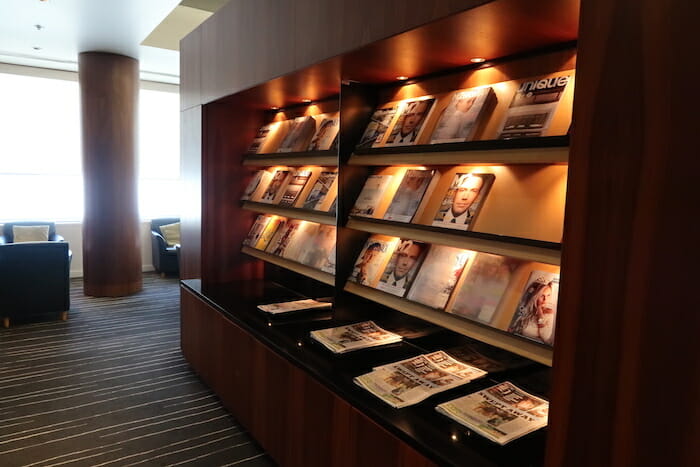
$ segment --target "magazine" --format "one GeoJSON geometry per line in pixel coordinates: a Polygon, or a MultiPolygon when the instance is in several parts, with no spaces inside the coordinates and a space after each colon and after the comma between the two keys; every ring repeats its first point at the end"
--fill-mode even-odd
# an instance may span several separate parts
{"type": "Polygon", "coordinates": [[[295,219],[291,219],[280,225],[266,247],[265,251],[273,255],[282,256],[285,251],[288,247],[302,223],[302,221],[295,219]]]}
{"type": "Polygon", "coordinates": [[[357,146],[358,149],[367,148],[376,146],[380,143],[389,127],[394,116],[398,109],[398,105],[393,105],[395,106],[386,107],[375,110],[368,125],[357,146]]]}
{"type": "Polygon", "coordinates": [[[313,268],[320,269],[324,266],[329,255],[335,247],[336,239],[336,227],[329,225],[320,225],[314,235],[309,238],[298,256],[298,261],[313,268]]]}
{"type": "Polygon", "coordinates": [[[361,386],[393,407],[400,408],[418,403],[435,394],[470,382],[487,374],[487,372],[458,361],[442,351],[418,356],[394,363],[377,367],[371,372],[355,378],[355,383],[361,386]]]}
{"type": "Polygon", "coordinates": [[[424,199],[428,199],[440,176],[438,170],[415,169],[411,169],[406,171],[398,188],[384,216],[384,219],[401,222],[411,222],[419,207],[424,199]]]}
{"type": "Polygon", "coordinates": [[[440,245],[431,245],[427,255],[407,295],[408,300],[415,301],[436,309],[443,309],[448,301],[467,261],[474,255],[473,251],[466,250],[440,245]]]}
{"type": "Polygon", "coordinates": [[[505,382],[475,393],[438,405],[436,410],[472,430],[501,445],[523,436],[547,425],[549,402],[526,392],[509,382],[505,382]]]}
{"type": "Polygon", "coordinates": [[[498,306],[514,272],[517,268],[524,264],[524,261],[514,258],[479,252],[475,258],[468,270],[456,295],[449,312],[485,323],[491,324],[498,306]]]}
{"type": "Polygon", "coordinates": [[[398,238],[374,234],[370,236],[359,254],[348,281],[371,287],[375,287],[399,240],[398,238]]]}
{"type": "Polygon", "coordinates": [[[398,342],[403,339],[400,335],[392,333],[381,328],[372,321],[367,321],[356,324],[314,331],[310,333],[312,338],[320,343],[335,353],[341,353],[398,342]]]}
{"type": "Polygon", "coordinates": [[[333,247],[326,257],[322,264],[320,268],[323,272],[326,272],[330,274],[335,275],[336,271],[336,244],[334,243],[333,247]]]}
{"type": "Polygon", "coordinates": [[[485,105],[489,99],[495,99],[495,94],[491,87],[485,87],[459,91],[454,93],[450,102],[443,112],[431,136],[431,144],[468,141],[472,140],[478,127],[484,118],[489,106],[485,105]]]}
{"type": "Polygon", "coordinates": [[[277,170],[274,174],[268,186],[262,196],[259,202],[273,203],[277,197],[277,196],[286,185],[289,179],[290,171],[288,170],[277,170]]]}
{"type": "Polygon", "coordinates": [[[274,315],[287,313],[297,311],[316,309],[328,309],[332,308],[332,302],[322,302],[311,299],[303,299],[301,300],[291,301],[260,305],[257,308],[263,311],[274,315]]]}
{"type": "Polygon", "coordinates": [[[333,143],[338,133],[339,127],[339,117],[337,112],[333,117],[329,114],[316,115],[316,120],[320,122],[319,126],[311,140],[308,150],[311,151],[327,150],[331,149],[333,143]]]}
{"type": "Polygon", "coordinates": [[[286,223],[286,219],[282,217],[276,216],[271,216],[271,219],[264,228],[256,243],[251,245],[253,247],[259,250],[264,251],[275,234],[279,228],[282,228],[286,223]]]}
{"type": "Polygon", "coordinates": [[[279,203],[280,206],[293,206],[299,195],[306,185],[311,175],[311,170],[299,170],[292,173],[290,180],[279,203]]]}
{"type": "Polygon", "coordinates": [[[280,124],[280,122],[274,122],[269,124],[262,126],[258,131],[253,141],[249,147],[246,153],[252,154],[256,154],[260,153],[266,141],[277,128],[280,124]]]}
{"type": "Polygon", "coordinates": [[[445,352],[460,361],[488,372],[493,373],[529,366],[535,363],[530,360],[507,351],[478,341],[471,341],[471,342],[447,349],[445,352]]]}
{"type": "Polygon", "coordinates": [[[425,128],[425,124],[429,117],[434,106],[435,98],[429,97],[423,97],[416,99],[412,99],[404,102],[399,113],[399,115],[385,143],[385,146],[415,145],[425,128]]]}
{"type": "Polygon", "coordinates": [[[451,229],[470,230],[495,180],[495,175],[491,174],[467,173],[457,173],[454,178],[434,218],[432,225],[451,229]]]}
{"type": "Polygon", "coordinates": [[[428,250],[428,245],[424,243],[406,239],[401,239],[390,260],[384,270],[377,286],[378,289],[398,296],[403,297],[409,289],[422,262],[428,250]]]}
{"type": "Polygon", "coordinates": [[[555,77],[542,77],[526,81],[520,84],[508,109],[498,139],[507,139],[543,136],[548,128],[561,97],[567,85],[571,80],[571,75],[555,77]]]}
{"type": "Polygon", "coordinates": [[[257,243],[261,236],[265,228],[272,218],[272,216],[262,214],[258,215],[254,223],[246,237],[243,241],[243,246],[249,246],[253,247],[257,243]]]}
{"type": "Polygon", "coordinates": [[[305,151],[309,145],[310,141],[316,130],[316,122],[314,118],[310,116],[302,116],[294,119],[291,123],[289,131],[276,152],[296,152],[305,151]]]}
{"type": "Polygon", "coordinates": [[[527,284],[518,304],[509,327],[508,332],[549,345],[553,345],[557,307],[557,303],[559,284],[559,274],[535,270],[530,274],[527,284]]]}
{"type": "Polygon", "coordinates": [[[372,217],[378,206],[393,177],[392,175],[370,175],[366,181],[353,207],[350,211],[350,215],[372,217]]]}
{"type": "Polygon", "coordinates": [[[240,200],[248,200],[254,197],[255,193],[260,190],[267,185],[272,177],[271,173],[265,170],[259,170],[254,173],[243,194],[240,200]]]}
{"type": "MultiPolygon", "coordinates": [[[[337,178],[338,172],[333,172],[325,171],[320,174],[311,191],[304,202],[303,208],[315,210],[319,210],[332,188],[337,178]]],[[[337,195],[337,190],[334,190],[334,196],[337,195]]]]}
{"type": "Polygon", "coordinates": [[[290,239],[286,246],[279,255],[286,259],[295,261],[299,261],[300,257],[308,248],[308,246],[319,230],[320,224],[308,221],[300,221],[299,225],[294,233],[292,234],[290,239]]]}

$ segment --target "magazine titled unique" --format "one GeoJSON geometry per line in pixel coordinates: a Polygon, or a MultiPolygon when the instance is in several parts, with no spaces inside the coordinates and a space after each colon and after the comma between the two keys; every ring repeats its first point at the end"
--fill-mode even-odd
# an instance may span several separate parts
{"type": "Polygon", "coordinates": [[[335,353],[341,353],[398,342],[402,340],[402,336],[390,332],[380,327],[372,321],[368,321],[355,324],[321,330],[311,332],[311,337],[335,353]]]}
{"type": "Polygon", "coordinates": [[[291,123],[289,131],[276,152],[298,152],[306,150],[316,130],[316,120],[311,116],[302,116],[294,119],[291,123]]]}
{"type": "Polygon", "coordinates": [[[543,136],[550,124],[554,113],[567,85],[571,80],[571,75],[555,77],[542,77],[526,81],[521,83],[515,94],[508,110],[499,135],[499,139],[507,139],[543,136]]]}
{"type": "Polygon", "coordinates": [[[257,216],[256,220],[250,230],[246,237],[243,241],[243,246],[249,246],[254,247],[260,238],[265,228],[272,219],[272,216],[262,214],[257,216]]]}
{"type": "Polygon", "coordinates": [[[385,143],[385,146],[393,146],[414,145],[420,137],[431,112],[433,110],[436,99],[431,97],[422,97],[417,99],[413,99],[403,102],[399,115],[385,143]]]}
{"type": "Polygon", "coordinates": [[[376,146],[380,143],[389,127],[394,116],[399,106],[395,105],[375,110],[368,125],[357,146],[358,149],[367,148],[376,146]]]}
{"type": "Polygon", "coordinates": [[[496,98],[491,87],[485,87],[459,91],[454,93],[450,102],[441,115],[431,137],[431,144],[468,141],[472,140],[477,129],[484,118],[488,108],[486,104],[489,99],[496,98]]]}
{"type": "Polygon", "coordinates": [[[336,239],[336,227],[329,225],[320,225],[314,235],[308,240],[303,248],[300,252],[297,259],[301,263],[307,265],[313,268],[320,269],[325,265],[328,257],[335,247],[336,239]]]}
{"type": "Polygon", "coordinates": [[[274,174],[268,186],[262,196],[260,201],[266,203],[273,203],[277,197],[277,196],[286,185],[288,182],[290,174],[290,170],[277,170],[274,174]]]}
{"type": "Polygon", "coordinates": [[[439,178],[439,173],[437,170],[415,169],[411,169],[406,171],[398,188],[384,216],[384,219],[401,222],[411,222],[419,207],[424,199],[428,198],[439,178]]]}
{"type": "Polygon", "coordinates": [[[478,392],[438,405],[436,410],[474,431],[501,445],[523,436],[547,425],[549,402],[526,392],[509,382],[505,382],[478,392]]]}
{"type": "Polygon", "coordinates": [[[271,173],[265,170],[258,170],[253,176],[250,181],[243,193],[241,200],[247,200],[251,199],[256,192],[260,190],[267,185],[270,181],[272,177],[271,173]]]}
{"type": "Polygon", "coordinates": [[[446,228],[462,230],[470,230],[480,211],[495,179],[495,175],[491,174],[463,173],[457,173],[454,178],[434,218],[432,225],[446,228]]]}
{"type": "Polygon", "coordinates": [[[311,170],[297,170],[292,173],[290,180],[279,203],[280,206],[292,206],[295,202],[299,195],[306,185],[311,175],[311,170]]]}
{"type": "Polygon", "coordinates": [[[397,237],[390,237],[376,234],[370,236],[360,253],[356,261],[348,281],[371,287],[375,287],[384,269],[399,241],[397,237]]]}
{"type": "Polygon", "coordinates": [[[484,376],[487,372],[458,361],[442,351],[438,351],[375,368],[372,372],[366,374],[353,379],[356,383],[395,408],[401,408],[418,403],[435,394],[470,382],[477,378],[484,376]]]}
{"type": "Polygon", "coordinates": [[[378,289],[388,293],[402,297],[406,294],[412,283],[428,250],[428,244],[406,239],[401,239],[390,260],[385,268],[377,285],[378,289]]]}
{"type": "Polygon", "coordinates": [[[372,217],[377,209],[380,202],[393,177],[392,175],[370,175],[366,181],[353,207],[350,211],[350,215],[372,217]]]}
{"type": "Polygon", "coordinates": [[[447,303],[467,261],[474,255],[473,251],[466,250],[440,245],[432,245],[407,295],[408,300],[415,301],[436,309],[443,309],[447,303]]]}
{"type": "Polygon", "coordinates": [[[323,302],[311,299],[304,299],[292,301],[275,303],[263,305],[257,305],[259,310],[275,315],[298,311],[314,309],[329,309],[332,307],[332,303],[328,302],[323,302]]]}
{"type": "Polygon", "coordinates": [[[316,120],[320,122],[308,148],[309,151],[329,150],[331,147],[338,133],[339,127],[339,117],[337,112],[333,115],[327,114],[316,115],[316,120]]]}
{"type": "Polygon", "coordinates": [[[553,346],[559,284],[559,274],[541,271],[533,271],[530,275],[525,289],[518,304],[507,332],[515,334],[549,345],[553,346]]]}
{"type": "MultiPolygon", "coordinates": [[[[319,210],[326,199],[337,178],[338,172],[325,171],[320,174],[305,201],[303,207],[306,209],[319,210]]],[[[337,195],[337,190],[334,190],[334,196],[337,195]]]]}

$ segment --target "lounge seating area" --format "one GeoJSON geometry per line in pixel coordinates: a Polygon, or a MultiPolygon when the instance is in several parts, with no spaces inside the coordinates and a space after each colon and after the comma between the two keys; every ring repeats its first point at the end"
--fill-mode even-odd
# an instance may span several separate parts
{"type": "Polygon", "coordinates": [[[167,275],[179,275],[179,269],[180,229],[180,218],[161,218],[151,220],[151,235],[152,257],[153,265],[156,271],[163,277],[167,275]]]}

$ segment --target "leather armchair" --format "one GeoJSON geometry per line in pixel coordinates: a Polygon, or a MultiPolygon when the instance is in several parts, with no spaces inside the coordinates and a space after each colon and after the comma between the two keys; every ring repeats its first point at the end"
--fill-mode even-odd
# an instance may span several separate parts
{"type": "Polygon", "coordinates": [[[4,244],[13,243],[14,239],[13,232],[13,226],[38,226],[49,225],[49,230],[48,241],[55,242],[63,242],[64,238],[60,235],[56,234],[55,226],[55,222],[33,221],[27,221],[23,222],[15,222],[5,223],[3,226],[2,236],[0,238],[0,244],[4,244]]]}
{"type": "Polygon", "coordinates": [[[179,264],[177,250],[175,246],[168,246],[160,230],[160,226],[179,222],[180,218],[163,218],[159,219],[151,219],[151,226],[152,259],[155,270],[162,275],[169,274],[179,274],[179,264]]]}
{"type": "Polygon", "coordinates": [[[67,313],[70,307],[70,283],[69,274],[71,255],[68,243],[56,241],[44,242],[13,243],[0,245],[0,316],[3,320],[3,326],[8,327],[10,319],[22,321],[30,320],[38,316],[59,313],[62,319],[67,319],[67,313]]]}

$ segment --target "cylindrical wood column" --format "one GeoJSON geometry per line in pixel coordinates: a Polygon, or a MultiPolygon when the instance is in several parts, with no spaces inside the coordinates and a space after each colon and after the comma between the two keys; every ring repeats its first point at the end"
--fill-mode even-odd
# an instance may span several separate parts
{"type": "Polygon", "coordinates": [[[138,61],[129,57],[105,52],[84,52],[79,55],[79,76],[81,95],[84,187],[85,199],[85,215],[83,223],[83,253],[84,291],[87,296],[124,296],[142,289],[141,265],[141,246],[139,230],[137,199],[136,136],[138,93],[138,61]]]}

